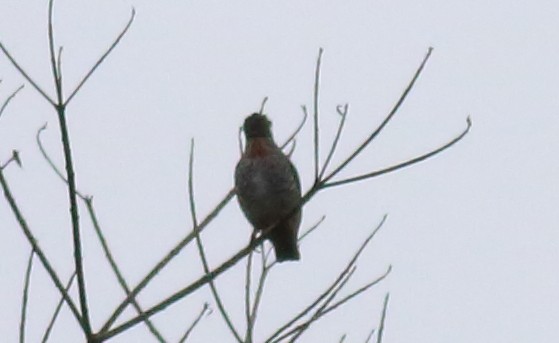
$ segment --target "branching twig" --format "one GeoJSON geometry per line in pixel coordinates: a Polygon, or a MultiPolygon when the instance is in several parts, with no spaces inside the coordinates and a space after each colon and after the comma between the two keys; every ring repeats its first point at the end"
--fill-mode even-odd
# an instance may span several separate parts
{"type": "Polygon", "coordinates": [[[326,159],[322,167],[319,175],[319,179],[322,179],[337,147],[338,142],[342,132],[348,112],[349,106],[348,104],[345,104],[342,110],[340,105],[335,109],[340,116],[340,120],[336,134],[326,159]]]}
{"type": "Polygon", "coordinates": [[[8,59],[11,63],[29,83],[48,101],[52,106],[56,106],[55,102],[49,97],[46,93],[29,75],[17,62],[4,45],[0,41],[0,49],[8,59]]]}
{"type": "Polygon", "coordinates": [[[191,324],[185,333],[178,342],[181,343],[187,342],[186,341],[193,330],[197,325],[200,321],[205,313],[208,312],[208,315],[211,314],[211,310],[209,308],[209,304],[205,303],[201,311],[191,324]]]}
{"type": "Polygon", "coordinates": [[[333,187],[363,180],[375,177],[384,174],[408,167],[412,165],[425,160],[436,155],[452,146],[458,142],[468,133],[471,128],[471,120],[469,116],[467,119],[467,127],[457,136],[442,146],[430,152],[409,160],[383,169],[354,177],[352,177],[338,181],[328,182],[323,185],[323,188],[333,187]]]}
{"type": "Polygon", "coordinates": [[[324,299],[333,292],[336,288],[345,278],[350,271],[365,248],[385,222],[387,215],[385,215],[379,224],[365,240],[353,256],[346,266],[331,285],[309,305],[292,318],[292,319],[282,326],[267,339],[266,342],[273,342],[278,336],[282,335],[298,321],[319,305],[322,301],[324,299]]]}
{"type": "Polygon", "coordinates": [[[21,312],[19,332],[19,339],[20,343],[25,343],[25,327],[27,312],[27,307],[29,290],[33,260],[35,252],[31,250],[27,265],[24,284],[22,300],[21,312]]]}
{"type": "Polygon", "coordinates": [[[422,71],[432,52],[433,48],[429,48],[428,52],[408,85],[390,112],[378,128],[374,130],[368,137],[359,147],[355,149],[353,153],[348,157],[337,167],[327,176],[324,178],[324,182],[326,182],[336,175],[344,168],[367,147],[372,140],[378,135],[393,117],[399,109],[402,104],[413,87],[415,83],[422,71]]]}
{"type": "MultiPolygon", "coordinates": [[[[90,196],[85,196],[76,189],[76,193],[81,200],[85,203],[95,231],[100,242],[103,250],[111,268],[115,274],[119,283],[126,294],[130,294],[130,289],[111,252],[107,242],[98,221],[93,204],[93,198],[90,196]]],[[[47,125],[46,122],[37,132],[36,137],[36,141],[42,155],[56,175],[68,186],[68,182],[62,173],[52,160],[44,147],[42,143],[41,136],[42,132],[46,129],[47,125]]],[[[157,340],[162,343],[166,341],[162,335],[149,318],[145,318],[145,324],[157,340]]],[[[142,315],[143,311],[136,299],[133,299],[132,304],[139,315],[142,315]]]]}

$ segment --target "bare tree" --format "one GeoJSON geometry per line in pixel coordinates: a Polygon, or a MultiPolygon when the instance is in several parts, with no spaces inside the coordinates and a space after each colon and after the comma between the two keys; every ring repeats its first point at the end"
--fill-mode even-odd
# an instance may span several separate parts
{"type": "MultiPolygon", "coordinates": [[[[68,307],[88,343],[103,342],[123,333],[140,322],[148,328],[154,339],[160,342],[167,342],[161,330],[151,321],[151,317],[206,286],[210,288],[217,311],[236,342],[295,342],[312,326],[347,302],[369,290],[389,275],[391,266],[383,273],[360,287],[348,290],[348,283],[356,273],[359,257],[386,221],[386,215],[374,227],[370,234],[349,258],[347,264],[327,286],[287,321],[267,337],[253,337],[268,277],[277,265],[271,256],[270,247],[264,243],[269,234],[281,221],[267,228],[231,257],[212,267],[208,261],[201,234],[235,195],[235,189],[229,190],[211,212],[203,218],[199,218],[196,209],[194,185],[194,141],[191,142],[188,187],[192,228],[136,285],[127,282],[110,249],[96,215],[93,198],[80,192],[76,184],[71,139],[67,124],[67,107],[127,33],[134,21],[135,13],[133,9],[128,21],[109,47],[83,77],[76,87],[67,93],[62,72],[62,47],[56,47],[53,20],[54,1],[50,0],[48,10],[48,40],[52,78],[56,97],[50,97],[1,42],[0,50],[33,89],[49,103],[56,114],[63,147],[64,168],[59,168],[50,156],[40,137],[47,125],[38,130],[36,137],[42,156],[66,186],[71,217],[70,229],[72,233],[74,272],[65,283],[53,265],[47,253],[39,244],[11,189],[7,175],[8,167],[14,163],[21,166],[22,162],[16,149],[0,166],[0,185],[7,203],[31,247],[23,294],[20,331],[20,341],[24,342],[28,293],[30,289],[32,265],[35,256],[49,276],[60,295],[61,299],[43,336],[43,342],[47,341],[62,306],[68,307]],[[92,327],[88,301],[91,296],[86,289],[86,273],[83,266],[82,239],[78,204],[81,200],[84,205],[106,258],[125,296],[100,329],[92,327]],[[189,244],[196,245],[204,273],[191,283],[168,295],[153,306],[144,308],[136,298],[153,279],[189,244]],[[217,282],[221,275],[242,261],[246,261],[244,299],[239,299],[244,305],[244,327],[235,326],[218,289],[217,282]],[[137,315],[117,323],[124,311],[130,304],[137,315]],[[77,299],[69,294],[74,280],[77,285],[77,299]]],[[[339,174],[368,147],[395,115],[414,86],[433,50],[429,48],[418,68],[398,100],[379,126],[371,130],[363,142],[338,165],[331,168],[330,163],[339,143],[349,111],[348,103],[335,108],[340,118],[335,137],[328,148],[325,161],[320,160],[319,90],[323,50],[319,49],[314,78],[314,92],[312,114],[314,153],[312,186],[303,194],[299,207],[303,207],[318,193],[324,190],[372,178],[413,165],[436,155],[460,141],[469,131],[471,123],[468,117],[466,127],[457,135],[433,150],[409,160],[379,170],[369,171],[347,178],[338,178],[339,174]]],[[[192,331],[211,310],[208,304],[204,304],[199,313],[181,336],[180,342],[187,341],[192,331]]],[[[369,342],[374,338],[381,343],[389,297],[387,293],[382,311],[382,319],[377,329],[373,329],[365,341],[369,342]]],[[[282,145],[282,149],[294,148],[296,138],[309,115],[307,108],[303,105],[303,118],[300,124],[282,145]]],[[[323,216],[317,223],[304,231],[299,238],[300,243],[306,241],[323,221],[323,216]]],[[[21,86],[7,97],[0,108],[0,119],[9,104],[23,87],[21,86]]],[[[338,341],[345,341],[345,334],[338,341]]]]}

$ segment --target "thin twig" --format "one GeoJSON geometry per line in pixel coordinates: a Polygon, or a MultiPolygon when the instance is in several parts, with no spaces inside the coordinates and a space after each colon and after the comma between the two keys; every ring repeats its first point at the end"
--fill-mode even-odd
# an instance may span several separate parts
{"type": "MultiPolygon", "coordinates": [[[[193,181],[194,146],[194,139],[191,140],[191,145],[189,161],[189,169],[188,190],[191,216],[192,220],[192,224],[195,229],[198,225],[195,204],[193,181]]],[[[242,343],[242,339],[235,328],[220,297],[213,279],[209,283],[211,291],[213,295],[219,310],[230,331],[238,342],[242,343]]],[[[204,273],[209,274],[210,270],[209,266],[199,232],[196,229],[196,241],[200,257],[203,265],[204,273]]]]}
{"type": "Polygon", "coordinates": [[[374,130],[368,137],[359,147],[355,149],[353,153],[348,157],[337,167],[327,176],[324,179],[325,182],[330,181],[329,180],[340,172],[346,166],[366,148],[369,144],[383,129],[393,117],[400,107],[413,87],[416,81],[420,75],[432,52],[433,48],[429,48],[427,53],[419,67],[406,88],[399,98],[395,105],[390,112],[377,129],[374,130]]]}
{"type": "Polygon", "coordinates": [[[320,76],[321,60],[323,52],[323,48],[320,48],[317,60],[315,72],[314,88],[313,105],[313,120],[314,142],[314,179],[317,183],[319,179],[319,116],[318,104],[319,100],[319,90],[320,76]]]}
{"type": "Polygon", "coordinates": [[[261,243],[261,249],[260,253],[261,257],[261,270],[257,288],[255,295],[255,299],[253,305],[250,317],[249,322],[251,329],[251,335],[254,330],[255,325],[259,307],[262,297],[264,289],[265,282],[271,268],[266,265],[266,256],[263,243],[261,243]]]}
{"type": "Polygon", "coordinates": [[[63,104],[63,97],[61,79],[58,68],[59,68],[59,61],[57,61],[54,49],[55,41],[54,35],[53,24],[53,16],[54,0],[49,0],[48,7],[48,38],[51,67],[57,98],[57,104],[63,104]]]}
{"type": "MultiPolygon", "coordinates": [[[[49,337],[53,327],[59,314],[63,304],[64,304],[64,299],[62,296],[57,305],[49,323],[49,324],[46,329],[41,342],[46,343],[49,337]]],[[[74,279],[75,279],[76,273],[74,272],[69,279],[66,285],[65,290],[67,292],[68,292],[73,283],[74,279]]]]}
{"type": "Polygon", "coordinates": [[[398,170],[412,165],[425,160],[436,155],[452,146],[463,138],[464,138],[471,128],[471,121],[470,117],[467,117],[467,127],[457,136],[442,146],[430,152],[404,162],[376,171],[354,177],[349,178],[337,181],[324,183],[322,187],[325,188],[337,186],[345,184],[359,181],[371,178],[384,174],[398,170]]]}
{"type": "Polygon", "coordinates": [[[313,323],[321,317],[321,313],[326,306],[331,302],[344,287],[354,274],[356,270],[356,266],[352,266],[348,273],[345,274],[343,278],[332,290],[327,296],[322,304],[318,308],[312,316],[308,319],[287,332],[278,337],[274,342],[278,343],[287,338],[288,337],[292,336],[288,343],[294,343],[310,326],[313,323]]]}
{"type": "Polygon", "coordinates": [[[132,24],[135,17],[135,10],[136,9],[132,8],[131,16],[128,22],[125,27],[113,42],[111,45],[99,59],[87,73],[79,83],[77,87],[72,91],[70,95],[64,103],[64,107],[69,103],[82,87],[90,77],[108,56],[112,51],[116,47],[127,32],[132,24]]]}
{"type": "Polygon", "coordinates": [[[185,333],[178,342],[181,343],[187,342],[186,341],[193,330],[197,325],[200,321],[205,313],[208,312],[208,315],[211,314],[211,310],[209,308],[209,304],[205,303],[201,311],[191,324],[185,333]]]}
{"type": "Polygon", "coordinates": [[[387,309],[390,295],[390,293],[387,293],[385,297],[383,307],[380,324],[379,327],[377,337],[377,343],[382,343],[384,328],[386,316],[387,309]]]}
{"type": "Polygon", "coordinates": [[[56,106],[55,102],[47,95],[45,91],[43,91],[41,87],[29,76],[10,53],[4,45],[0,41],[0,49],[9,60],[12,64],[29,83],[46,99],[52,106],[56,106]]]}
{"type": "Polygon", "coordinates": [[[252,333],[251,316],[252,318],[251,311],[251,298],[250,300],[251,292],[251,283],[252,263],[252,259],[254,251],[252,251],[248,254],[245,275],[245,308],[246,330],[244,343],[252,343],[252,333]]]}
{"type": "Polygon", "coordinates": [[[303,110],[303,117],[301,121],[293,133],[286,139],[284,143],[280,145],[280,149],[284,149],[290,142],[294,140],[298,133],[300,132],[304,125],[307,119],[308,115],[305,106],[302,106],[303,110]]]}
{"type": "Polygon", "coordinates": [[[345,104],[343,107],[343,110],[341,110],[339,105],[336,109],[337,112],[341,117],[335,137],[333,141],[327,157],[323,165],[319,175],[319,179],[322,179],[337,147],[338,142],[342,132],[348,112],[349,105],[345,104]]]}
{"type": "Polygon", "coordinates": [[[29,289],[33,262],[33,258],[35,253],[32,249],[27,264],[25,276],[24,286],[23,291],[21,311],[19,333],[19,339],[20,343],[25,343],[25,326],[27,313],[27,309],[29,289]]]}
{"type": "Polygon", "coordinates": [[[324,310],[322,313],[324,315],[334,310],[338,307],[344,304],[353,298],[361,294],[377,284],[383,280],[389,275],[392,270],[391,264],[387,269],[385,273],[376,279],[346,296],[324,310]]]}
{"type": "Polygon", "coordinates": [[[22,85],[16,89],[4,102],[0,108],[0,117],[1,117],[5,109],[10,102],[17,94],[20,91],[24,88],[24,85],[22,85]]]}

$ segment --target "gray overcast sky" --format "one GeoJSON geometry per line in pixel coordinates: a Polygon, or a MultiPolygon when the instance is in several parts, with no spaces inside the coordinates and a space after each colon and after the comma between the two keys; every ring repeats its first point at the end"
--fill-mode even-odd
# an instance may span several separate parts
{"type": "MultiPolygon", "coordinates": [[[[132,5],[138,14],[128,35],[68,108],[79,190],[95,196],[96,209],[119,264],[133,285],[190,229],[186,192],[188,146],[191,136],[196,140],[196,189],[199,215],[207,213],[233,185],[233,169],[238,158],[237,131],[245,116],[258,109],[263,96],[270,97],[266,107],[278,141],[286,138],[301,117],[300,104],[311,105],[314,67],[319,46],[324,48],[321,90],[321,126],[323,147],[329,144],[337,124],[336,104],[350,103],[350,115],[334,163],[341,161],[389,111],[431,45],[436,49],[410,97],[376,142],[343,173],[349,176],[405,160],[443,144],[463,129],[470,114],[474,129],[462,142],[434,159],[395,174],[323,192],[304,209],[303,230],[326,213],[324,225],[302,247],[302,262],[280,265],[270,279],[255,337],[262,339],[328,284],[386,212],[390,217],[362,260],[349,288],[356,288],[381,274],[390,263],[395,268],[386,282],[317,325],[301,340],[307,342],[335,342],[346,332],[348,342],[363,342],[369,330],[377,324],[385,291],[392,292],[384,342],[557,342],[559,313],[559,260],[558,203],[559,55],[559,3],[551,1],[148,1],[59,1],[55,5],[57,45],[64,45],[63,66],[66,91],[72,89],[127,21],[132,5]]],[[[46,121],[50,125],[43,139],[58,163],[62,163],[55,113],[28,84],[0,120],[0,159],[5,160],[14,148],[21,151],[25,169],[10,168],[6,173],[35,233],[65,279],[73,267],[65,189],[40,156],[34,141],[36,130],[46,121]]],[[[52,94],[46,35],[46,6],[43,1],[6,1],[0,3],[0,39],[40,85],[52,94]]],[[[16,342],[22,280],[29,248],[3,198],[0,202],[0,337],[7,342],[16,342]]],[[[123,296],[104,258],[82,207],[86,274],[94,326],[99,327],[123,296]]],[[[233,201],[203,235],[211,263],[215,266],[247,243],[251,229],[233,201]]],[[[149,306],[202,273],[198,257],[192,245],[139,298],[149,306]]],[[[37,342],[59,297],[38,262],[32,279],[28,333],[29,342],[37,342]]],[[[206,300],[214,304],[206,288],[154,318],[171,342],[176,340],[206,300]]],[[[243,327],[243,267],[237,267],[217,282],[238,326],[243,327]]],[[[301,134],[293,158],[306,190],[312,179],[312,133],[308,124],[301,134]]],[[[216,311],[196,328],[193,342],[227,342],[233,340],[216,311]]],[[[0,95],[2,100],[24,81],[3,56],[0,60],[0,95]]],[[[81,336],[67,311],[53,332],[53,342],[75,342],[81,336]]],[[[113,342],[148,342],[153,339],[141,325],[113,342]]]]}

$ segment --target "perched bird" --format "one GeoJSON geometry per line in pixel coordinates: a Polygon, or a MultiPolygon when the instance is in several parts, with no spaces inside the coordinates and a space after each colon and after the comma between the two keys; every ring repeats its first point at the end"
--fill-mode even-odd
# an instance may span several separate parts
{"type": "Polygon", "coordinates": [[[297,171],[289,159],[274,142],[271,130],[271,123],[264,114],[254,113],[245,119],[243,129],[246,139],[245,150],[236,167],[235,174],[235,182],[237,198],[243,212],[256,231],[262,231],[277,223],[270,233],[269,238],[274,247],[277,262],[299,260],[300,256],[297,244],[297,237],[301,219],[301,209],[296,209],[301,199],[301,187],[297,171]]]}

